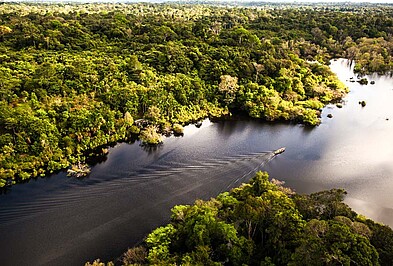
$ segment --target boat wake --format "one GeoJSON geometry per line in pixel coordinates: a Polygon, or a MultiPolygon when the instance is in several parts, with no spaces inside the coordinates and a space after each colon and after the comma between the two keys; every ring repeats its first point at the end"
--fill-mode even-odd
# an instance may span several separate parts
{"type": "Polygon", "coordinates": [[[15,200],[8,204],[4,201],[0,201],[0,225],[6,225],[22,219],[28,219],[45,212],[60,208],[81,208],[85,205],[101,202],[121,194],[134,193],[135,190],[142,190],[147,187],[166,190],[170,193],[191,193],[210,183],[212,187],[217,188],[217,194],[244,183],[280,152],[270,151],[207,159],[203,161],[199,161],[191,159],[183,159],[175,162],[171,156],[165,156],[150,164],[131,171],[119,169],[105,173],[94,173],[93,167],[90,178],[82,186],[69,178],[66,185],[52,193],[38,194],[27,202],[25,197],[19,201],[15,200]]]}

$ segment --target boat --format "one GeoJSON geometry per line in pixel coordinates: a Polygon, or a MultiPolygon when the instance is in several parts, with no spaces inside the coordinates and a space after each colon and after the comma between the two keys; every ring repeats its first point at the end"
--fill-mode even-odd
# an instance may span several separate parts
{"type": "Polygon", "coordinates": [[[286,148],[284,147],[282,147],[274,151],[273,152],[274,155],[277,155],[282,153],[285,152],[286,148]]]}
{"type": "Polygon", "coordinates": [[[70,170],[69,168],[67,171],[67,176],[72,176],[78,178],[84,177],[88,175],[91,171],[91,168],[86,164],[81,164],[79,161],[78,164],[72,165],[70,170]]]}

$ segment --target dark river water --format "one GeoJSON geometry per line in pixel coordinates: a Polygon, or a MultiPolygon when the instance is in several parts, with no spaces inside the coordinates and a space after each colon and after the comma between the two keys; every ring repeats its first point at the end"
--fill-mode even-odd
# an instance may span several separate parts
{"type": "Polygon", "coordinates": [[[345,188],[348,192],[347,202],[355,211],[393,227],[393,78],[373,76],[368,78],[375,81],[375,85],[362,85],[348,81],[354,76],[346,60],[332,61],[331,69],[350,87],[351,91],[346,98],[342,109],[332,105],[325,108],[322,113],[322,124],[314,128],[291,124],[269,124],[256,121],[238,120],[213,123],[205,121],[200,129],[192,125],[186,127],[184,136],[166,138],[163,145],[154,150],[146,150],[137,143],[131,144],[121,143],[110,149],[107,160],[93,167],[89,177],[81,180],[66,177],[65,172],[12,187],[6,194],[0,195],[0,265],[80,265],[99,257],[105,260],[116,258],[127,248],[142,240],[152,229],[168,221],[171,207],[177,204],[190,204],[197,198],[207,199],[247,181],[257,169],[268,171],[270,176],[284,181],[299,193],[308,193],[331,188],[345,188]],[[274,157],[270,151],[286,146],[286,152],[274,157]],[[365,108],[358,103],[363,100],[367,101],[365,108]],[[334,118],[326,118],[329,113],[334,118]]]}

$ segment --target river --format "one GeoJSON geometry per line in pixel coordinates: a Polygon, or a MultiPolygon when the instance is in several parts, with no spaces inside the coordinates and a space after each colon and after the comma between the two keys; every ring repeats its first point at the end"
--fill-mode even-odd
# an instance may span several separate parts
{"type": "Polygon", "coordinates": [[[322,123],[318,127],[312,128],[301,125],[284,123],[265,123],[253,120],[235,120],[212,123],[206,119],[200,129],[192,125],[186,127],[184,136],[166,138],[164,144],[153,150],[142,148],[138,142],[132,144],[120,143],[111,148],[106,160],[94,166],[90,175],[84,179],[67,178],[64,172],[12,187],[6,194],[0,195],[0,251],[1,265],[81,265],[96,258],[113,259],[126,249],[139,241],[154,228],[168,221],[171,207],[177,204],[189,204],[198,198],[207,199],[247,181],[257,169],[268,171],[271,177],[282,180],[299,193],[308,193],[331,188],[344,188],[349,192],[346,201],[355,211],[393,227],[393,135],[393,79],[385,76],[366,76],[370,80],[375,80],[375,85],[361,85],[348,80],[355,75],[345,59],[332,61],[331,68],[352,90],[344,100],[343,109],[330,104],[322,111],[322,123]],[[286,152],[273,158],[270,151],[286,146],[286,152]],[[367,101],[363,108],[358,101],[367,101]]]}

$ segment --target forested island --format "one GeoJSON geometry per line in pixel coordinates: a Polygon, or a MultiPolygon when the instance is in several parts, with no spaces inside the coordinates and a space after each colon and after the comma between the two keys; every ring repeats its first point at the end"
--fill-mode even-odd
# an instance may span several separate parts
{"type": "Polygon", "coordinates": [[[328,103],[339,101],[347,90],[326,65],[333,57],[346,57],[356,62],[355,69],[358,73],[386,73],[391,71],[393,66],[392,54],[393,10],[390,6],[331,6],[327,7],[229,8],[199,5],[107,4],[4,4],[0,4],[0,151],[0,186],[9,185],[53,172],[83,161],[92,154],[100,154],[108,144],[140,135],[143,142],[156,144],[161,141],[161,134],[169,134],[175,129],[181,132],[181,126],[208,117],[221,117],[235,113],[269,121],[286,120],[317,126],[321,108],[328,103]],[[145,126],[138,126],[133,122],[140,119],[147,122],[145,126]]]}
{"type": "MultiPolygon", "coordinates": [[[[131,248],[123,254],[121,260],[123,265],[270,265],[390,265],[393,260],[393,232],[390,227],[382,225],[355,213],[343,201],[346,191],[337,189],[305,195],[296,194],[276,179],[268,180],[268,173],[258,172],[250,182],[228,192],[223,193],[208,201],[197,200],[194,205],[180,205],[172,208],[171,223],[156,229],[146,237],[143,245],[131,248]]],[[[113,265],[113,263],[104,263],[97,260],[92,263],[86,263],[85,266],[98,266],[113,265]]]]}

